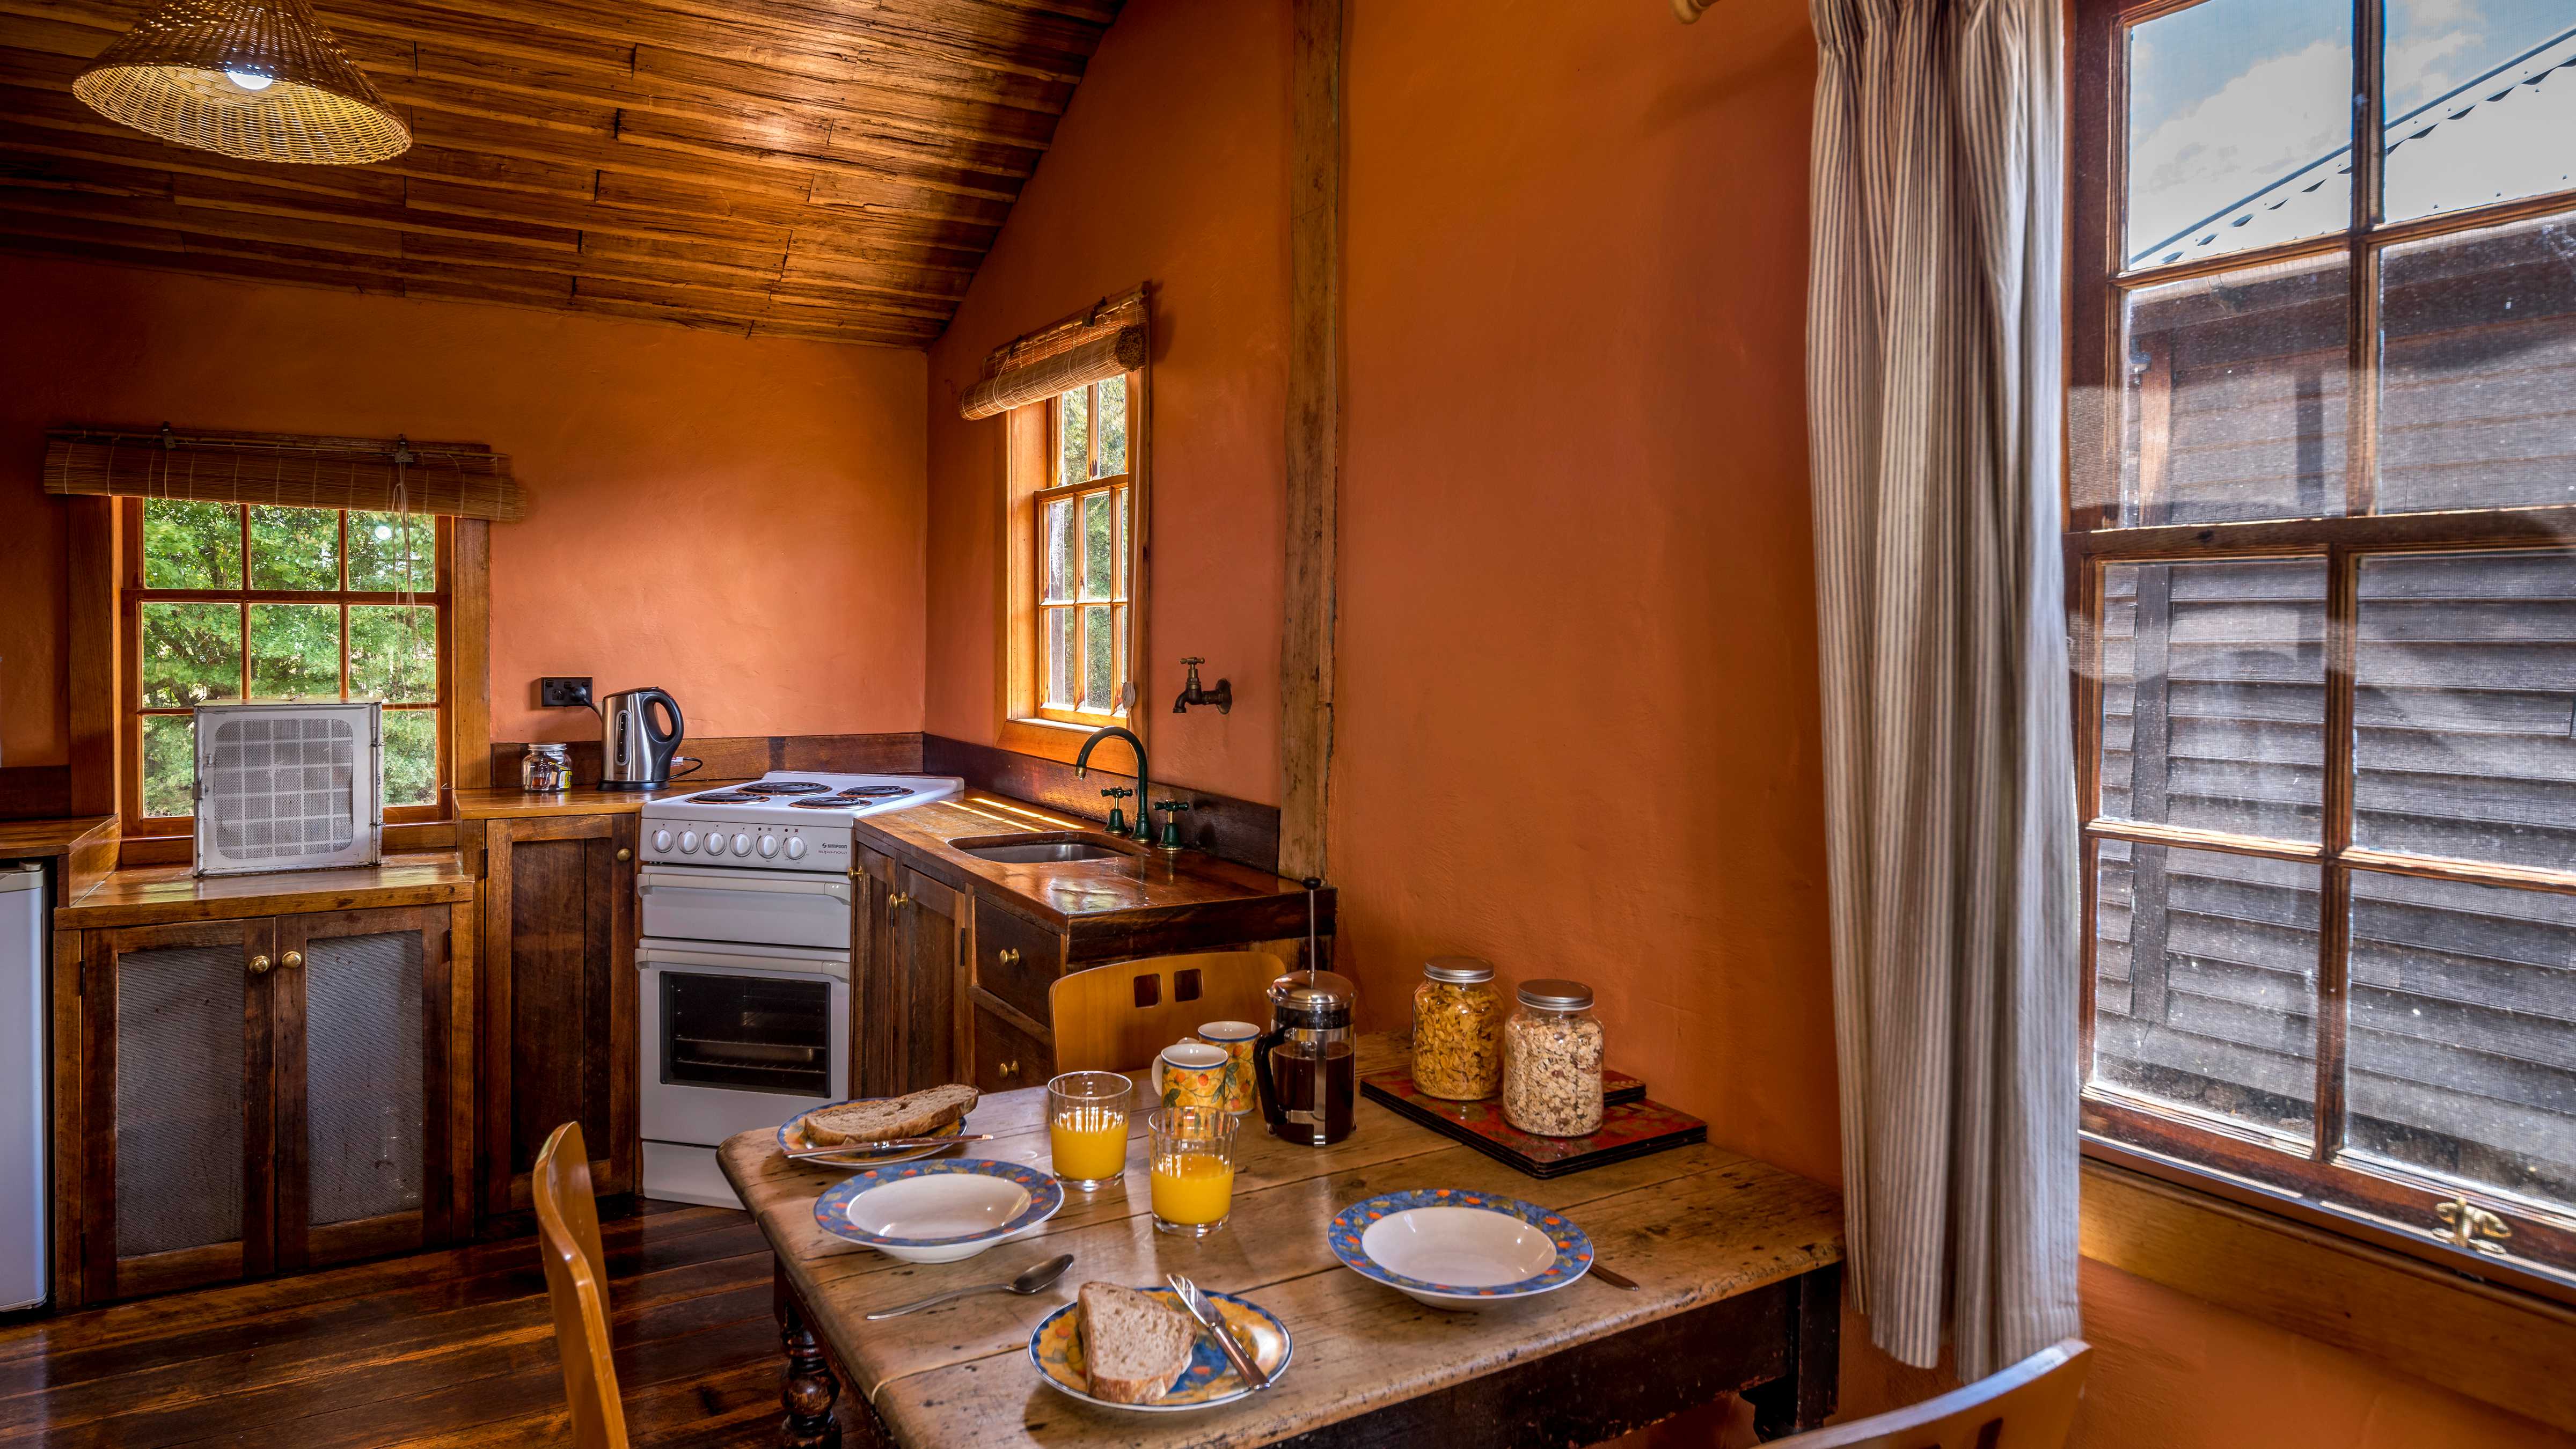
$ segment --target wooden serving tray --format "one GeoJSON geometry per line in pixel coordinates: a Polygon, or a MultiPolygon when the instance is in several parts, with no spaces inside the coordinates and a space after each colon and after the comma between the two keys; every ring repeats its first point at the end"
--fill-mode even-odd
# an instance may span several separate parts
{"type": "Polygon", "coordinates": [[[1605,1072],[1605,1112],[1600,1129],[1581,1138],[1551,1138],[1523,1132],[1506,1122],[1498,1096],[1475,1101],[1458,1101],[1427,1096],[1417,1089],[1408,1065],[1362,1075],[1361,1095],[1407,1118],[1457,1140],[1532,1177],[1547,1179],[1706,1140],[1707,1127],[1701,1120],[1645,1098],[1643,1081],[1615,1072],[1605,1072]]]}

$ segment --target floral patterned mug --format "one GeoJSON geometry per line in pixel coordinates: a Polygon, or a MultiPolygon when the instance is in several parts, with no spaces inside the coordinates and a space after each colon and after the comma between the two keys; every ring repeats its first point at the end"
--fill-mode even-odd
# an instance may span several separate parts
{"type": "Polygon", "coordinates": [[[1234,1064],[1225,1048],[1186,1040],[1163,1049],[1151,1068],[1152,1086],[1158,1100],[1166,1107],[1223,1109],[1234,1064]]]}
{"type": "Polygon", "coordinates": [[[1226,1089],[1222,1106],[1229,1112],[1240,1114],[1252,1111],[1257,1103],[1252,1057],[1254,1046],[1261,1034],[1261,1028],[1248,1021],[1219,1021],[1202,1024],[1195,1034],[1197,1040],[1225,1051],[1229,1059],[1226,1071],[1226,1089]]]}

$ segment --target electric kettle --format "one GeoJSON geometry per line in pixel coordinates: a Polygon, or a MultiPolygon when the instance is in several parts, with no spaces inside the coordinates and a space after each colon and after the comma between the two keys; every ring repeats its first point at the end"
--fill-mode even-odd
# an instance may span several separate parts
{"type": "MultiPolygon", "coordinates": [[[[613,789],[657,788],[669,782],[673,761],[686,758],[676,754],[685,732],[685,721],[674,697],[658,687],[645,687],[606,695],[600,704],[603,728],[601,788],[613,789]],[[656,705],[668,721],[666,729],[656,720],[656,705]]],[[[699,763],[689,760],[692,770],[699,763]]]]}

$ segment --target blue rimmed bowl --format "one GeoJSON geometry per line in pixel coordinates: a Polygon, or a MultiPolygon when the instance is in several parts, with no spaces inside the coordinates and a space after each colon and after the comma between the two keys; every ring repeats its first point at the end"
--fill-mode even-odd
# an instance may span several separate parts
{"type": "Polygon", "coordinates": [[[1578,1279],[1593,1265],[1594,1249],[1587,1235],[1558,1212],[1513,1198],[1459,1189],[1426,1189],[1387,1193],[1353,1204],[1336,1215],[1328,1230],[1328,1245],[1344,1266],[1428,1305],[1446,1309],[1480,1309],[1550,1293],[1578,1279]]]}
{"type": "MultiPolygon", "coordinates": [[[[1093,1396],[1084,1362],[1078,1300],[1050,1312],[1033,1330],[1028,1347],[1029,1359],[1049,1388],[1105,1409],[1142,1412],[1180,1412],[1212,1407],[1247,1397],[1253,1391],[1236,1373],[1203,1329],[1194,1335],[1191,1361],[1162,1398],[1147,1404],[1122,1403],[1093,1396]]],[[[1284,1324],[1272,1313],[1236,1295],[1206,1290],[1206,1296],[1241,1346],[1276,1382],[1293,1356],[1293,1341],[1284,1324]]],[[[1151,1287],[1137,1290],[1180,1312],[1178,1296],[1169,1288],[1151,1287]]]]}
{"type": "Polygon", "coordinates": [[[1052,1175],[1017,1163],[984,1159],[955,1159],[866,1169],[833,1186],[818,1198],[813,1209],[817,1226],[831,1235],[870,1247],[905,1262],[940,1263],[962,1260],[1032,1230],[1061,1209],[1064,1191],[1052,1175]]]}

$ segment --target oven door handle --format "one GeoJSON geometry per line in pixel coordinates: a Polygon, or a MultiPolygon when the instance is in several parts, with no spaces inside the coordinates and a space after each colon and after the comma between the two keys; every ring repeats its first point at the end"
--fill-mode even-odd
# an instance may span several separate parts
{"type": "Polygon", "coordinates": [[[696,872],[686,873],[647,870],[638,872],[638,894],[651,894],[658,885],[663,889],[813,895],[826,895],[845,901],[850,898],[847,878],[812,875],[791,879],[746,872],[715,877],[696,872]]]}

